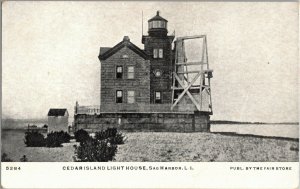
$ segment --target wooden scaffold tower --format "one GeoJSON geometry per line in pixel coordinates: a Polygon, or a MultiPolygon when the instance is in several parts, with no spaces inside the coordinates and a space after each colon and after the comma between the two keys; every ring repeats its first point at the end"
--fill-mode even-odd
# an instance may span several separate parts
{"type": "Polygon", "coordinates": [[[187,100],[191,101],[194,106],[192,106],[194,111],[207,112],[211,114],[213,113],[212,107],[211,92],[210,79],[212,78],[212,74],[213,70],[209,69],[207,43],[206,35],[200,35],[196,36],[178,37],[175,42],[176,53],[175,54],[175,62],[173,75],[172,96],[172,103],[171,111],[177,106],[186,106],[187,100]],[[187,40],[192,41],[201,41],[202,43],[199,49],[188,49],[199,55],[201,55],[200,58],[195,61],[189,62],[186,54],[185,43],[187,40]]]}

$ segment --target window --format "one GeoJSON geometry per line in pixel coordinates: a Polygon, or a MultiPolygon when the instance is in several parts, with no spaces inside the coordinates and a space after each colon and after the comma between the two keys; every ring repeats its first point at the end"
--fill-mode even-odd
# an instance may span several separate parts
{"type": "Polygon", "coordinates": [[[158,25],[158,21],[153,21],[153,28],[158,28],[159,26],[158,25]]]}
{"type": "Polygon", "coordinates": [[[134,77],[134,66],[129,66],[128,69],[128,79],[133,79],[134,77]]]}
{"type": "Polygon", "coordinates": [[[158,49],[153,49],[153,58],[158,58],[158,49]]]}
{"type": "Polygon", "coordinates": [[[162,28],[162,21],[158,21],[158,28],[162,28]]]}
{"type": "Polygon", "coordinates": [[[123,67],[121,66],[117,66],[116,69],[116,78],[122,78],[123,74],[123,67]]]}
{"type": "Polygon", "coordinates": [[[166,28],[167,23],[164,21],[160,20],[156,21],[158,20],[154,21],[152,21],[148,23],[148,25],[149,29],[156,28],[166,28]]]}
{"type": "Polygon", "coordinates": [[[155,76],[157,77],[161,77],[161,71],[158,69],[157,68],[154,72],[155,76]]]}
{"type": "Polygon", "coordinates": [[[159,49],[159,58],[163,58],[163,49],[159,49]]]}
{"type": "Polygon", "coordinates": [[[135,101],[135,92],[133,91],[128,91],[127,96],[127,103],[134,103],[135,101]]]}
{"type": "Polygon", "coordinates": [[[123,91],[121,90],[117,90],[116,93],[116,103],[122,103],[123,97],[123,91]]]}
{"type": "Polygon", "coordinates": [[[153,58],[163,58],[163,49],[153,49],[153,58]]]}
{"type": "Polygon", "coordinates": [[[161,92],[155,92],[155,103],[161,103],[162,102],[161,99],[161,92]]]}

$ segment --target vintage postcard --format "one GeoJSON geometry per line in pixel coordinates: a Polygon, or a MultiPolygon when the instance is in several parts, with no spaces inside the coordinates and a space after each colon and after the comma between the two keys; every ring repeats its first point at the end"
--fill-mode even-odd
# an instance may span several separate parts
{"type": "Polygon", "coordinates": [[[297,188],[299,184],[299,98],[298,94],[299,78],[298,49],[299,31],[299,6],[297,1],[279,2],[247,2],[189,1],[3,1],[2,6],[1,117],[1,187],[6,188],[297,188]]]}

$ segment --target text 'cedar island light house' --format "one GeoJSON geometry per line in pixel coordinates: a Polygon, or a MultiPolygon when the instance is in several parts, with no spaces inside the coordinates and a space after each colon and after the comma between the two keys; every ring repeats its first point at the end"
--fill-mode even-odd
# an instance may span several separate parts
{"type": "Polygon", "coordinates": [[[131,42],[128,36],[125,36],[121,42],[111,48],[107,47],[101,47],[99,57],[101,65],[101,91],[100,108],[85,106],[79,106],[76,102],[74,121],[75,130],[84,129],[92,132],[110,127],[117,127],[120,129],[135,130],[176,131],[184,132],[201,131],[209,131],[209,117],[212,113],[210,79],[212,76],[212,70],[209,70],[208,63],[206,43],[206,36],[202,35],[198,36],[182,37],[177,38],[174,45],[174,49],[172,49],[172,45],[175,35],[168,35],[167,25],[168,21],[160,16],[158,11],[156,16],[148,20],[148,36],[142,35],[143,50],[138,47],[131,42]],[[201,59],[193,62],[188,62],[185,42],[190,41],[196,39],[200,39],[202,44],[201,48],[194,51],[201,53],[201,59]]]}

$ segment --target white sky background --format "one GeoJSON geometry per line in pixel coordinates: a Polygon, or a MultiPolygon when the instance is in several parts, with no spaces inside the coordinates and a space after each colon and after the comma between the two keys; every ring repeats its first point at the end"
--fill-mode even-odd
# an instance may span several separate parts
{"type": "Polygon", "coordinates": [[[29,2],[5,1],[2,5],[2,111],[5,116],[16,118],[45,118],[50,107],[66,107],[72,116],[76,100],[82,105],[96,105],[100,103],[100,65],[98,57],[100,47],[112,47],[122,40],[124,35],[128,35],[133,43],[142,48],[141,37],[141,13],[144,12],[144,34],[147,34],[147,20],[154,16],[157,10],[161,11],[161,16],[168,20],[169,35],[176,30],[176,37],[180,36],[206,34],[207,36],[210,68],[214,69],[214,76],[211,81],[214,114],[211,118],[217,120],[260,121],[273,122],[298,121],[298,99],[297,95],[298,77],[298,2],[289,3],[277,2],[252,3],[238,2],[142,2],[59,2],[29,2]]]}

